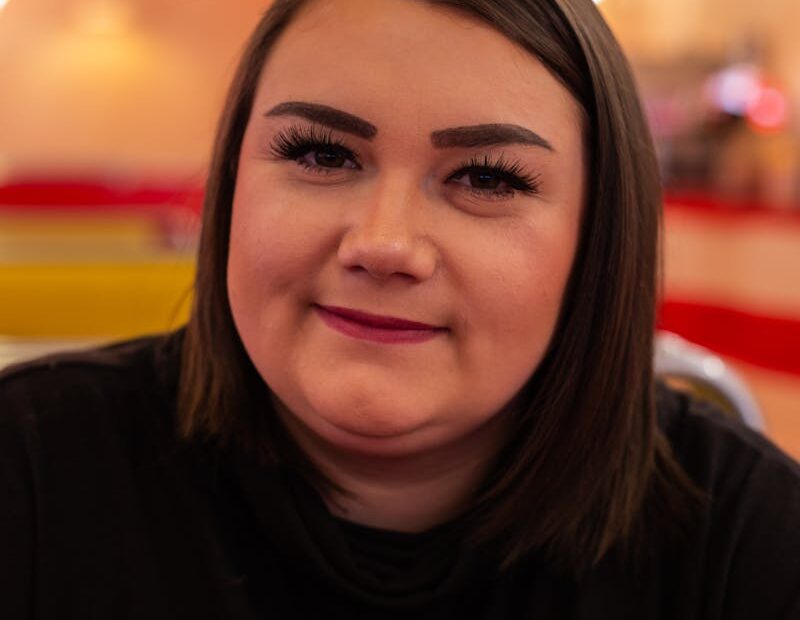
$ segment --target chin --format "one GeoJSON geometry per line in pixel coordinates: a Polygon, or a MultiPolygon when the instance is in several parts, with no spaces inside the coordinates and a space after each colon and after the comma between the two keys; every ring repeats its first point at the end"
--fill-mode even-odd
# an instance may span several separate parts
{"type": "Polygon", "coordinates": [[[425,437],[425,431],[383,436],[364,435],[339,427],[329,428],[322,439],[333,449],[355,456],[382,459],[398,459],[410,457],[427,451],[436,445],[435,441],[425,437]]]}
{"type": "Polygon", "coordinates": [[[292,414],[315,436],[335,448],[365,455],[392,457],[402,456],[423,450],[436,443],[432,416],[425,415],[419,407],[399,405],[396,400],[392,402],[368,403],[361,399],[344,399],[339,395],[332,399],[315,399],[310,407],[292,414]]]}
{"type": "Polygon", "coordinates": [[[360,436],[378,439],[387,439],[393,437],[407,435],[416,431],[425,426],[428,418],[418,407],[409,407],[396,403],[366,403],[361,400],[340,399],[336,398],[334,403],[320,403],[316,406],[314,415],[329,424],[346,432],[360,436]]]}

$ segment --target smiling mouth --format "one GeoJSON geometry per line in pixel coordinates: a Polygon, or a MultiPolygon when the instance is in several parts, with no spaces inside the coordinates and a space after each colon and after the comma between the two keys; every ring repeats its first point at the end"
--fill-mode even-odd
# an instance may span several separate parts
{"type": "Polygon", "coordinates": [[[447,331],[447,329],[423,323],[387,316],[376,315],[352,309],[334,306],[315,305],[313,307],[317,314],[327,326],[347,336],[358,339],[389,344],[418,343],[427,341],[447,331]]]}

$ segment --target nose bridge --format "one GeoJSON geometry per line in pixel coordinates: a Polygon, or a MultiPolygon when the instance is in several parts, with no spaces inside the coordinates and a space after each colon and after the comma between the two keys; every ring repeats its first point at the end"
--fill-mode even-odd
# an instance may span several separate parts
{"type": "Polygon", "coordinates": [[[348,268],[361,269],[376,277],[384,278],[394,275],[410,276],[416,279],[426,279],[432,275],[436,262],[435,251],[431,244],[426,224],[424,196],[410,172],[403,172],[379,180],[361,205],[353,205],[356,215],[345,235],[339,249],[339,260],[348,268]]]}
{"type": "Polygon", "coordinates": [[[419,215],[414,213],[414,209],[421,207],[421,198],[414,185],[413,181],[408,174],[397,175],[391,178],[384,179],[377,183],[374,191],[364,208],[359,225],[362,234],[368,237],[375,237],[376,241],[384,240],[392,245],[404,241],[409,241],[415,234],[414,225],[418,223],[419,215]]]}

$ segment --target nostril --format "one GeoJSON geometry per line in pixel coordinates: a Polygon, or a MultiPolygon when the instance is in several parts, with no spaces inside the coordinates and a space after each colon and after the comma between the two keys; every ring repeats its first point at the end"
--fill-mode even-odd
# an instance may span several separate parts
{"type": "Polygon", "coordinates": [[[353,273],[367,273],[367,269],[364,267],[360,265],[351,265],[346,267],[347,270],[353,273]]]}
{"type": "Polygon", "coordinates": [[[359,264],[355,265],[344,266],[346,270],[353,275],[365,275],[375,280],[381,281],[385,281],[390,279],[398,281],[405,281],[412,282],[420,279],[412,273],[409,273],[400,269],[390,268],[388,266],[368,265],[362,265],[359,264]]]}

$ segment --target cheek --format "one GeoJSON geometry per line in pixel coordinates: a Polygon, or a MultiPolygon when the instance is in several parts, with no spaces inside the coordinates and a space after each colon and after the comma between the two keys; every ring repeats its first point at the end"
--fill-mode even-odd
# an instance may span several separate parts
{"type": "Polygon", "coordinates": [[[302,320],[308,305],[314,297],[315,274],[325,263],[332,233],[312,217],[306,200],[296,192],[276,191],[277,185],[244,177],[239,180],[233,204],[227,272],[228,296],[234,323],[244,346],[262,377],[275,389],[286,383],[286,371],[297,352],[296,342],[303,329],[302,320]],[[272,187],[272,191],[264,191],[263,187],[272,187]]]}
{"type": "Polygon", "coordinates": [[[312,211],[301,193],[295,192],[263,191],[272,184],[259,181],[252,188],[245,178],[237,188],[233,204],[228,263],[228,287],[231,304],[254,311],[280,301],[288,293],[308,284],[317,270],[323,265],[331,247],[335,247],[330,227],[326,227],[312,211]]]}
{"type": "Polygon", "coordinates": [[[513,390],[522,386],[539,364],[551,340],[559,314],[564,292],[574,258],[578,225],[578,218],[564,217],[540,221],[531,226],[518,226],[480,253],[482,260],[474,263],[471,272],[478,275],[465,289],[470,291],[469,314],[465,315],[466,326],[476,337],[468,344],[467,359],[476,366],[480,364],[486,378],[513,390]]]}
{"type": "Polygon", "coordinates": [[[227,284],[229,301],[234,322],[244,345],[259,370],[263,371],[264,343],[271,340],[277,348],[282,348],[282,335],[296,326],[291,323],[296,304],[289,303],[292,291],[304,280],[301,268],[306,260],[296,227],[286,223],[285,210],[266,206],[263,199],[238,189],[234,199],[227,270],[227,284]]]}

